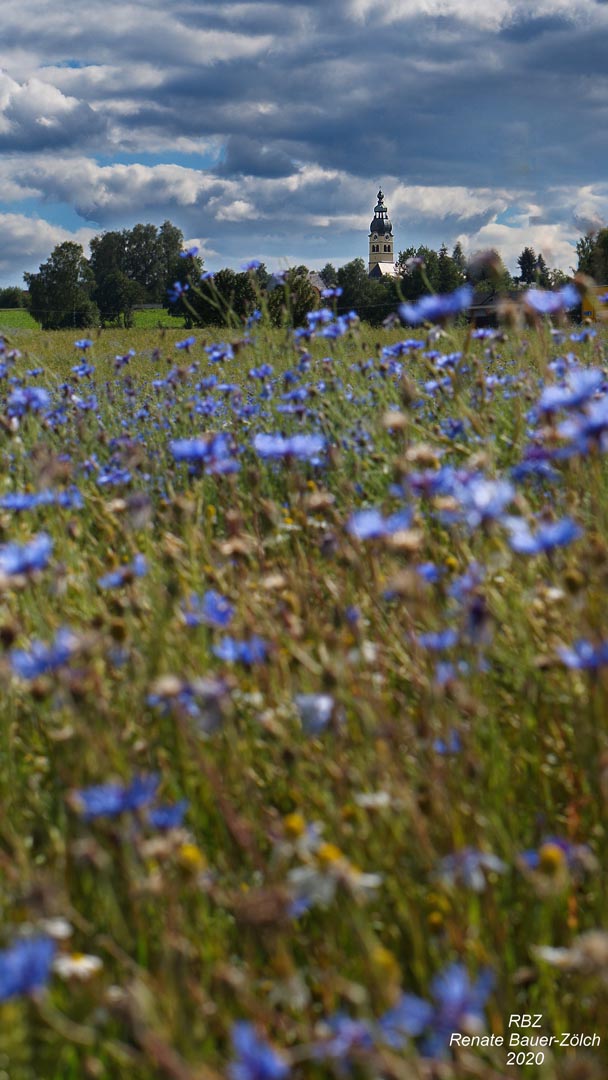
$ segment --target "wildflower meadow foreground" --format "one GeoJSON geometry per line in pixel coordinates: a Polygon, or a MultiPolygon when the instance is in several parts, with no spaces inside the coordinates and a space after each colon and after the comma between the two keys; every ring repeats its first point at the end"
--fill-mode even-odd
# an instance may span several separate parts
{"type": "Polygon", "coordinates": [[[0,1078],[10,1080],[220,1080],[368,1077],[372,1080],[489,1080],[516,1075],[562,1080],[600,1080],[608,1074],[608,724],[608,387],[604,331],[567,322],[568,286],[560,293],[527,295],[528,325],[492,331],[449,322],[471,301],[463,293],[406,306],[392,329],[369,330],[352,314],[335,316],[331,291],[301,330],[272,330],[256,315],[242,331],[142,333],[106,329],[93,338],[19,331],[1,343],[0,646],[3,704],[0,726],[0,1078]]]}

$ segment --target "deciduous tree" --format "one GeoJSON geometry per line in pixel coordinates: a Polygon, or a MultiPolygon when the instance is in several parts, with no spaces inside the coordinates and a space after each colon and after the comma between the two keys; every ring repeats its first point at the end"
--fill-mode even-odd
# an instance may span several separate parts
{"type": "Polygon", "coordinates": [[[37,274],[29,273],[23,275],[29,290],[31,301],[31,314],[45,330],[70,327],[81,328],[97,325],[99,321],[99,310],[91,298],[94,282],[93,273],[84,255],[82,246],[74,242],[68,241],[56,246],[48,260],[41,265],[37,274]]]}

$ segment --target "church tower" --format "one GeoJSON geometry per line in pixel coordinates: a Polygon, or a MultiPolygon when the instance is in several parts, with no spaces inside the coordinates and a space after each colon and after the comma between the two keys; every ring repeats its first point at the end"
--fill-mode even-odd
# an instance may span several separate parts
{"type": "Polygon", "coordinates": [[[384,204],[384,197],[381,189],[377,196],[378,201],[374,209],[374,217],[370,224],[369,245],[369,263],[368,272],[370,276],[381,276],[385,274],[394,274],[394,241],[391,222],[388,216],[388,211],[384,204]]]}

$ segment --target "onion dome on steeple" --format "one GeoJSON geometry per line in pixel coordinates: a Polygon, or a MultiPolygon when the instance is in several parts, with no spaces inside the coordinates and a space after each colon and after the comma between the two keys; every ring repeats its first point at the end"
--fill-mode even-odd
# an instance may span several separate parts
{"type": "Polygon", "coordinates": [[[370,233],[374,233],[383,236],[392,233],[392,224],[388,217],[388,211],[384,204],[384,196],[380,188],[377,196],[378,202],[374,209],[374,217],[370,224],[370,233]]]}

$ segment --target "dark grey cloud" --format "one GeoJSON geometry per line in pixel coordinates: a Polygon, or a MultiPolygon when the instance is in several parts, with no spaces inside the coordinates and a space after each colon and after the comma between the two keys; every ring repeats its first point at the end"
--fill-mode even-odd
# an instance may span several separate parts
{"type": "Polygon", "coordinates": [[[294,171],[294,162],[290,155],[286,153],[278,147],[270,147],[249,136],[243,135],[230,135],[226,142],[225,156],[218,167],[218,174],[227,176],[250,175],[262,177],[282,177],[291,175],[294,171]]]}

